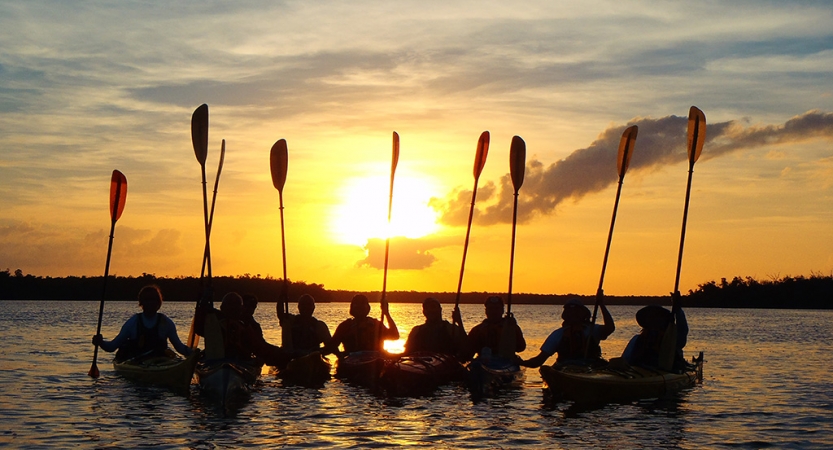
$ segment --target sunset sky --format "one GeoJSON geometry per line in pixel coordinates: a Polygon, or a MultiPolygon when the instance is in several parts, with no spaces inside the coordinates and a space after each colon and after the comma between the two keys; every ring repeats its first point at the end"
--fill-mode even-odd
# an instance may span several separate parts
{"type": "Polygon", "coordinates": [[[643,1],[273,2],[32,1],[0,2],[0,268],[42,276],[103,275],[110,223],[108,205],[110,172],[117,168],[128,177],[127,205],[116,227],[111,275],[199,276],[204,241],[201,174],[190,140],[190,114],[203,102],[211,108],[207,181],[212,188],[223,138],[227,149],[218,193],[212,238],[213,269],[219,275],[282,276],[279,201],[269,173],[269,150],[280,137],[288,141],[289,163],[284,195],[288,277],[336,289],[381,290],[393,130],[401,136],[401,154],[395,178],[388,290],[456,291],[462,255],[477,140],[483,130],[491,131],[491,147],[479,185],[463,291],[504,291],[508,288],[512,213],[509,149],[514,134],[526,140],[527,170],[519,201],[513,292],[593,294],[598,284],[616,189],[616,150],[625,126],[640,126],[634,154],[623,188],[604,286],[610,295],[663,295],[673,290],[686,186],[685,132],[689,107],[696,104],[707,116],[707,142],[695,167],[680,289],[684,293],[704,282],[732,276],[777,277],[833,273],[833,5],[823,1],[737,1],[688,3],[643,1]]]}

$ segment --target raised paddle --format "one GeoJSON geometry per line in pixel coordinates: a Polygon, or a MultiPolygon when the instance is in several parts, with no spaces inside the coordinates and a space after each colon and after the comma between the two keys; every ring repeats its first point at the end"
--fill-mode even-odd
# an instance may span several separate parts
{"type": "Polygon", "coordinates": [[[511,308],[513,274],[518,202],[518,194],[524,179],[526,146],[524,140],[518,136],[514,136],[510,148],[510,173],[514,189],[514,196],[511,249],[510,258],[509,283],[507,299],[507,311],[505,317],[499,344],[498,355],[505,358],[510,358],[515,355],[516,342],[516,329],[517,325],[514,320],[511,308]]]}
{"type": "Polygon", "coordinates": [[[524,140],[518,136],[514,136],[510,148],[510,173],[514,189],[514,202],[513,209],[512,230],[508,295],[507,298],[507,317],[511,317],[512,282],[513,278],[516,228],[517,220],[518,198],[519,190],[523,184],[525,171],[525,160],[526,148],[524,140]]]}
{"type": "Polygon", "coordinates": [[[672,293],[672,311],[671,320],[660,344],[659,357],[659,367],[666,370],[672,370],[676,351],[677,326],[673,311],[678,308],[680,299],[679,284],[688,212],[690,200],[690,195],[693,173],[693,168],[702,151],[706,135],[706,121],[704,113],[698,107],[692,106],[689,113],[687,143],[687,148],[689,167],[684,210],[674,289],[672,293]]]}
{"type": "Polygon", "coordinates": [[[479,178],[486,162],[490,141],[490,135],[489,131],[485,131],[480,134],[477,146],[473,170],[474,178],[474,184],[468,221],[465,239],[460,273],[455,302],[455,321],[461,328],[463,325],[462,320],[459,314],[459,305],[461,294],[463,278],[473,216],[479,178]]]}
{"type": "Polygon", "coordinates": [[[637,136],[638,130],[638,126],[634,125],[625,129],[622,135],[618,151],[617,165],[619,178],[613,211],[610,225],[599,283],[596,294],[596,301],[592,318],[592,323],[595,324],[600,300],[604,297],[603,285],[609,254],[620,197],[623,181],[631,159],[637,136]]]}
{"type": "MultiPolygon", "coordinates": [[[[196,158],[201,168],[204,217],[205,242],[200,281],[203,297],[209,297],[212,271],[210,253],[210,228],[207,193],[207,189],[205,165],[208,152],[209,113],[207,104],[202,104],[193,111],[191,122],[191,130],[192,144],[196,158]],[[206,267],[208,272],[208,283],[205,279],[205,271],[206,267]]],[[[195,333],[196,310],[189,333],[187,345],[193,349],[197,346],[199,337],[195,333]]],[[[202,303],[202,297],[197,302],[197,308],[202,303]]]]}
{"type": "Polygon", "coordinates": [[[392,205],[395,173],[397,166],[399,157],[400,147],[399,137],[398,133],[394,131],[393,133],[392,154],[392,159],[390,181],[389,203],[388,212],[388,230],[386,238],[385,254],[382,293],[380,303],[382,306],[382,318],[384,318],[384,305],[386,305],[386,291],[387,277],[389,258],[390,236],[390,229],[392,205]]]}
{"type": "Polygon", "coordinates": [[[281,228],[282,259],[283,269],[283,288],[281,294],[280,300],[276,306],[279,312],[282,303],[284,308],[284,313],[289,313],[288,284],[287,276],[286,257],[285,231],[284,222],[284,209],[282,193],[286,181],[288,164],[288,153],[287,144],[285,139],[280,139],[272,146],[270,154],[270,166],[272,179],[274,187],[278,190],[279,197],[281,228]]]}
{"type": "MultiPolygon", "coordinates": [[[[127,190],[127,181],[125,176],[118,170],[114,170],[111,177],[110,192],[110,209],[111,225],[108,248],[105,267],[104,277],[102,285],[102,297],[100,303],[97,327],[96,336],[100,335],[103,313],[106,289],[106,285],[109,274],[109,269],[116,222],[120,217],[123,211],[126,202],[127,190]]],[[[100,374],[97,364],[98,345],[95,345],[93,358],[91,367],[87,375],[93,378],[98,378],[100,374]]]]}

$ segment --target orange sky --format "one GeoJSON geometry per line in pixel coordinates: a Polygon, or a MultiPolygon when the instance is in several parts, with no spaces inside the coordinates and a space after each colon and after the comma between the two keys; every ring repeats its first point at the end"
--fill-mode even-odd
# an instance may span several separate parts
{"type": "Polygon", "coordinates": [[[127,206],[117,225],[111,274],[199,275],[204,235],[200,170],[190,143],[190,115],[201,102],[210,106],[209,189],[213,183],[221,139],[228,142],[211,241],[215,274],[282,275],[278,199],[269,174],[269,149],[279,137],[288,140],[289,168],[284,193],[288,278],[324,284],[329,289],[381,290],[392,131],[401,135],[401,155],[396,174],[388,290],[455,291],[459,274],[476,144],[481,131],[491,131],[491,148],[480,182],[463,291],[504,291],[508,288],[511,226],[511,189],[505,189],[512,135],[523,136],[527,147],[527,175],[520,193],[513,292],[593,294],[598,284],[616,188],[616,152],[621,131],[631,123],[640,127],[631,167],[624,183],[604,286],[608,295],[665,294],[673,289],[686,184],[685,121],[691,104],[706,112],[709,139],[695,168],[681,283],[683,293],[706,281],[739,275],[760,278],[833,273],[833,98],[831,94],[831,10],[814,5],[706,5],[695,18],[673,4],[643,7],[567,8],[540,1],[522,9],[496,3],[479,6],[402,4],[382,7],[350,3],[229,6],[226,10],[118,5],[104,12],[68,2],[48,11],[26,4],[0,6],[0,138],[0,268],[52,276],[103,274],[109,227],[107,204],[110,172],[119,168],[129,179],[127,206]]]}

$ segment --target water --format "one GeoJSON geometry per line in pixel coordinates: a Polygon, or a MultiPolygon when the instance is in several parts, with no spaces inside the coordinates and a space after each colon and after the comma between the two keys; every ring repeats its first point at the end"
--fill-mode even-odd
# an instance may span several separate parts
{"type": "MultiPolygon", "coordinates": [[[[249,399],[234,411],[222,411],[193,387],[188,396],[132,383],[112,373],[112,354],[102,353],[99,359],[100,379],[87,377],[92,355],[90,340],[96,326],[98,302],[2,302],[0,317],[0,447],[31,448],[82,446],[88,448],[192,448],[201,449],[255,447],[374,447],[413,446],[451,448],[539,447],[554,448],[829,448],[833,446],[833,383],[830,376],[833,335],[833,311],[793,311],[689,309],[690,328],[687,356],[701,350],[706,354],[704,384],[669,399],[583,409],[569,403],[544,402],[542,381],[536,370],[527,370],[524,388],[475,404],[462,386],[446,386],[429,398],[383,399],[334,379],[319,389],[288,387],[266,373],[249,399]]],[[[552,306],[517,305],[512,307],[529,343],[524,358],[534,356],[549,332],[560,323],[560,308],[552,306]]],[[[618,329],[602,346],[606,357],[617,356],[638,328],[633,318],[637,307],[611,307],[618,329]]],[[[112,338],[129,315],[139,310],[134,302],[106,303],[102,334],[112,338]]],[[[404,338],[410,328],[422,321],[420,305],[394,305],[390,307],[404,338]]],[[[281,342],[273,304],[263,304],[256,313],[270,342],[281,342]]],[[[194,306],[167,302],[162,310],[176,322],[184,339],[194,306]]],[[[347,304],[319,304],[315,313],[332,327],[347,316],[347,304]]],[[[463,305],[463,317],[468,329],[482,318],[482,305],[463,305]]]]}

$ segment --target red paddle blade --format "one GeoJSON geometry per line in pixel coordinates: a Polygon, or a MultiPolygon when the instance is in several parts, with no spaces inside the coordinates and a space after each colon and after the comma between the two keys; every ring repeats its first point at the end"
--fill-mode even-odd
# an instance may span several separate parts
{"type": "Polygon", "coordinates": [[[287,144],[285,139],[280,139],[272,146],[270,156],[270,163],[272,179],[274,187],[280,192],[282,192],[286,181],[288,164],[288,153],[287,144]]]}
{"type": "Polygon", "coordinates": [[[618,159],[617,164],[619,177],[623,178],[629,166],[629,164],[633,151],[638,131],[638,127],[634,125],[625,130],[621,138],[618,153],[618,159]]]}
{"type": "Polygon", "coordinates": [[[208,130],[209,124],[208,104],[202,104],[196,109],[192,115],[191,126],[192,142],[196,157],[200,164],[204,165],[206,161],[208,150],[208,130]]]}
{"type": "Polygon", "coordinates": [[[524,179],[526,149],[525,142],[520,136],[514,136],[510,148],[510,172],[515,192],[517,194],[523,183],[524,179]]]}
{"type": "Polygon", "coordinates": [[[399,137],[398,133],[394,131],[393,133],[392,156],[391,174],[392,178],[395,171],[398,163],[400,150],[400,144],[399,137]]]}
{"type": "Polygon", "coordinates": [[[484,131],[480,136],[478,141],[473,173],[475,179],[478,179],[485,165],[488,153],[490,142],[490,135],[489,131],[484,131]]]}
{"type": "Polygon", "coordinates": [[[110,196],[110,206],[111,220],[116,221],[119,219],[125,206],[127,193],[127,181],[125,176],[118,170],[114,170],[111,177],[110,196]]]}
{"type": "Polygon", "coordinates": [[[91,367],[89,373],[88,371],[88,376],[92,377],[93,378],[99,378],[100,374],[99,370],[95,362],[94,362],[91,367]]]}
{"type": "Polygon", "coordinates": [[[688,124],[688,137],[687,148],[690,164],[694,164],[699,159],[704,143],[706,135],[706,119],[704,114],[700,109],[693,105],[690,109],[688,124]]]}

